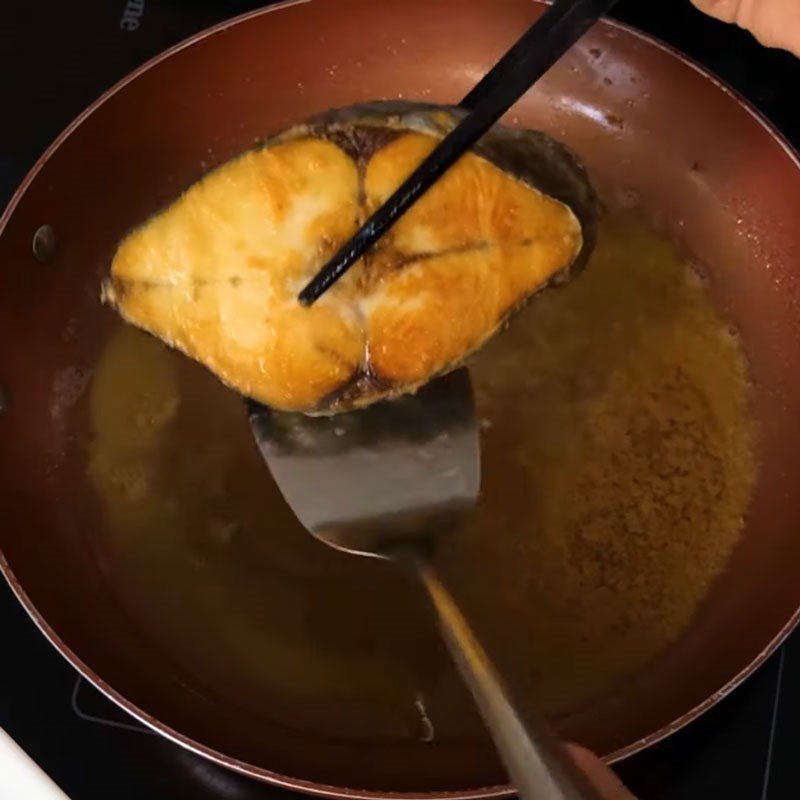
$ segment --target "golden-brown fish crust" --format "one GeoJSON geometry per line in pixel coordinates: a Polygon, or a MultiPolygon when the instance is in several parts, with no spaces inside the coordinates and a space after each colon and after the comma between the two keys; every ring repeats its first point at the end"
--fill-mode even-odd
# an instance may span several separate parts
{"type": "Polygon", "coordinates": [[[593,240],[596,202],[581,167],[565,150],[541,134],[498,130],[487,135],[481,147],[463,157],[350,272],[309,309],[299,305],[296,294],[364,219],[385,200],[459,118],[459,111],[425,106],[378,104],[334,112],[294,128],[211,172],[119,245],[103,295],[128,320],[201,362],[237,391],[278,409],[320,414],[344,411],[411,390],[460,363],[491,336],[517,306],[587,256],[593,240]]]}

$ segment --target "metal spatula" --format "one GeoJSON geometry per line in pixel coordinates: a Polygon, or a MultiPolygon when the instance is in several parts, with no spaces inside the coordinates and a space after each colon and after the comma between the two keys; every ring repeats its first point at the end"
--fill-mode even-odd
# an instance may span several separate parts
{"type": "Polygon", "coordinates": [[[455,531],[460,518],[473,508],[480,488],[480,447],[470,382],[465,369],[431,383],[415,394],[344,415],[317,418],[278,412],[248,401],[249,418],[258,445],[280,489],[301,523],[319,540],[332,547],[360,555],[392,559],[416,571],[436,611],[441,632],[460,671],[471,690],[519,794],[526,800],[585,800],[598,797],[541,721],[520,716],[499,676],[431,564],[429,556],[434,538],[455,531]]]}

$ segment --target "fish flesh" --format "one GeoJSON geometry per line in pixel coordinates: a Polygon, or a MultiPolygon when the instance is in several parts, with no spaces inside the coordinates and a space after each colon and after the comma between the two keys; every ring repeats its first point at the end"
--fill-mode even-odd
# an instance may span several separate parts
{"type": "Polygon", "coordinates": [[[402,102],[378,102],[329,111],[281,133],[208,173],[165,209],[123,238],[114,256],[102,295],[124,318],[205,365],[224,382],[242,394],[277,409],[314,414],[335,414],[415,390],[436,376],[456,368],[498,330],[518,307],[544,286],[565,281],[585,263],[594,243],[599,204],[581,163],[562,145],[540,132],[495,126],[428,191],[354,267],[311,307],[300,306],[296,295],[369,215],[379,207],[466,113],[459,108],[402,102]]]}

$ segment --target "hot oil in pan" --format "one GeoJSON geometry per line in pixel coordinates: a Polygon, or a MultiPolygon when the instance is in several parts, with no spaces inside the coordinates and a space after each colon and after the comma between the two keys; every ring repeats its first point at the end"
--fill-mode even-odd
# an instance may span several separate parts
{"type": "MultiPolygon", "coordinates": [[[[472,370],[483,428],[483,498],[470,525],[442,548],[441,564],[485,639],[517,684],[551,714],[574,710],[636,672],[683,632],[738,539],[755,478],[746,363],[737,339],[712,306],[699,278],[672,246],[628,212],[605,219],[596,253],[580,280],[539,297],[473,361],[472,370]]],[[[205,687],[284,724],[345,737],[425,739],[440,739],[475,735],[480,726],[439,644],[420,593],[393,566],[336,553],[305,534],[284,504],[253,444],[241,400],[198,366],[131,327],[119,327],[97,367],[91,394],[94,435],[88,473],[104,500],[109,529],[95,542],[113,568],[115,588],[144,628],[205,687]]]]}

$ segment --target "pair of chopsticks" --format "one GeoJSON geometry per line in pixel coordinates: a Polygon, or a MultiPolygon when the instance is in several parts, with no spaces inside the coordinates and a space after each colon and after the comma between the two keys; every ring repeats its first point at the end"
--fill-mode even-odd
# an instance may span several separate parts
{"type": "Polygon", "coordinates": [[[299,294],[300,303],[307,306],[312,304],[340,278],[488,129],[604,14],[615,4],[616,0],[553,0],[552,4],[528,30],[466,96],[459,105],[471,111],[434,149],[390,197],[337,252],[299,294]]]}

